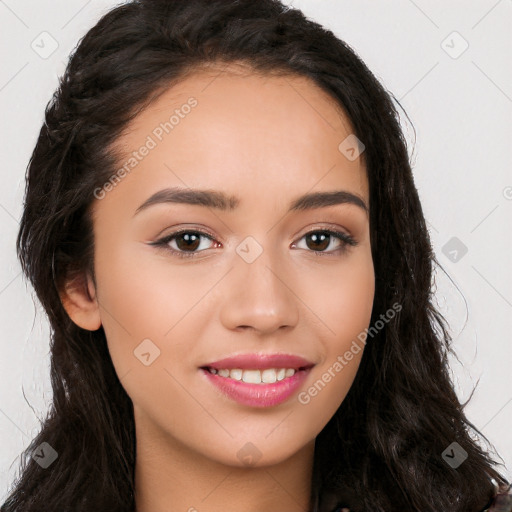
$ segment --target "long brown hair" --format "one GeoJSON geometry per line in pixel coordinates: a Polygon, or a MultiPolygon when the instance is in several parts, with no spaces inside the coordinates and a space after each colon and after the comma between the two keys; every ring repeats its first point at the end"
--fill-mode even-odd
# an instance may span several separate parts
{"type": "Polygon", "coordinates": [[[311,501],[312,512],[328,512],[337,504],[355,511],[475,512],[481,510],[495,492],[492,480],[505,484],[488,453],[473,439],[480,434],[464,414],[449,377],[447,358],[451,345],[445,321],[433,305],[431,283],[435,260],[410,166],[395,101],[348,45],[295,9],[287,8],[277,0],[138,0],[113,8],[85,35],[74,52],[55,95],[46,108],[45,119],[28,167],[24,209],[17,241],[18,254],[24,271],[48,316],[51,328],[51,380],[54,399],[40,432],[26,450],[22,470],[11,494],[1,508],[2,512],[57,511],[132,511],[134,504],[135,431],[132,404],[112,365],[103,328],[93,332],[81,329],[69,319],[58,295],[67,279],[86,270],[93,272],[94,243],[90,210],[96,188],[102,186],[117,169],[112,144],[131,120],[163,90],[202,65],[242,61],[259,73],[283,73],[309,77],[339,104],[351,121],[355,134],[366,146],[364,155],[370,187],[370,233],[376,280],[372,324],[396,302],[403,309],[368,341],[355,381],[344,402],[316,439],[311,501]],[[45,470],[30,455],[44,441],[56,450],[59,458],[45,470]],[[456,470],[449,466],[440,454],[455,441],[469,456],[456,470]]]}

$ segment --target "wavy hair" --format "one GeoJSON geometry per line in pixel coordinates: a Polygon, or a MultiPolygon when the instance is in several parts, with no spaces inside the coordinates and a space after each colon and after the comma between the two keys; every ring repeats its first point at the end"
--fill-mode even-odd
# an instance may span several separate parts
{"type": "Polygon", "coordinates": [[[1,512],[90,511],[131,512],[134,508],[135,429],[132,403],[119,380],[110,357],[103,328],[93,331],[82,330],[70,320],[59,298],[67,281],[93,271],[94,243],[90,210],[95,190],[111,178],[118,162],[112,147],[130,121],[164,91],[200,68],[242,62],[254,73],[307,77],[330,96],[348,117],[358,138],[365,143],[364,159],[370,188],[370,229],[376,284],[371,323],[375,323],[395,302],[403,307],[367,344],[354,383],[340,407],[316,439],[310,511],[329,512],[337,505],[349,507],[351,511],[479,512],[506,482],[495,468],[496,463],[479,444],[484,437],[466,417],[449,377],[448,356],[452,350],[446,321],[433,304],[432,273],[436,262],[412,173],[394,96],[388,93],[353,50],[330,31],[277,0],[135,0],[111,9],[78,43],[45,113],[45,119],[27,169],[24,207],[16,248],[23,270],[48,316],[50,327],[52,403],[39,433],[24,452],[20,473],[1,512]],[[59,455],[49,469],[42,469],[30,456],[43,441],[49,443],[59,455]],[[442,459],[441,453],[455,440],[469,456],[455,471],[442,459]]]}

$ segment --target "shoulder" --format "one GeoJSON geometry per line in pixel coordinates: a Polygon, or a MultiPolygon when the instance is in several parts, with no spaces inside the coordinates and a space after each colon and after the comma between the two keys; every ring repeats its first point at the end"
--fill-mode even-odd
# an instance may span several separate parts
{"type": "MultiPolygon", "coordinates": [[[[480,512],[512,512],[512,484],[507,488],[498,493],[489,505],[483,510],[480,512]]],[[[348,508],[341,508],[337,507],[333,512],[350,512],[348,508]]]]}
{"type": "Polygon", "coordinates": [[[512,512],[512,486],[510,486],[501,492],[494,498],[490,507],[481,512],[512,512]]]}

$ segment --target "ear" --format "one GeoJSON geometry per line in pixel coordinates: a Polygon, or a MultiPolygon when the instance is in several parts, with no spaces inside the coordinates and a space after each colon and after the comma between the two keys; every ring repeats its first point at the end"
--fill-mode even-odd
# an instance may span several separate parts
{"type": "Polygon", "coordinates": [[[97,300],[95,287],[92,279],[89,274],[82,273],[67,281],[63,289],[60,293],[61,301],[68,315],[75,324],[84,329],[94,331],[101,327],[101,321],[98,302],[97,300]]]}

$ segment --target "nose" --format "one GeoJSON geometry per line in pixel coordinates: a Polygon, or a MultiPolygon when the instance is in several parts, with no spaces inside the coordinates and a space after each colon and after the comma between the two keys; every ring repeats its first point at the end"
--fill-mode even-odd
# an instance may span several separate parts
{"type": "Polygon", "coordinates": [[[223,301],[220,313],[220,319],[225,328],[232,330],[250,329],[262,334],[270,334],[280,329],[292,328],[297,325],[299,314],[299,305],[300,301],[293,291],[293,277],[289,267],[285,269],[286,265],[282,258],[278,261],[279,256],[269,250],[264,250],[255,260],[250,263],[240,256],[236,255],[233,263],[234,267],[229,273],[223,284],[223,301]]]}

